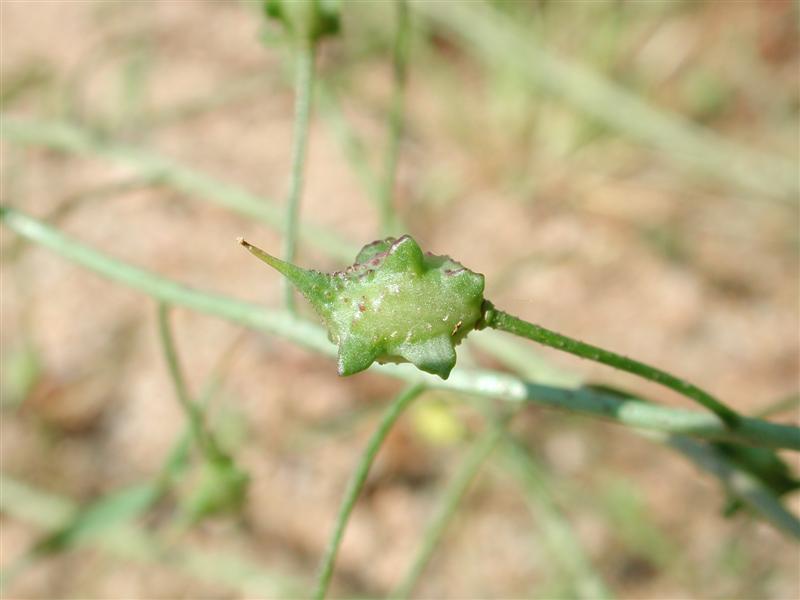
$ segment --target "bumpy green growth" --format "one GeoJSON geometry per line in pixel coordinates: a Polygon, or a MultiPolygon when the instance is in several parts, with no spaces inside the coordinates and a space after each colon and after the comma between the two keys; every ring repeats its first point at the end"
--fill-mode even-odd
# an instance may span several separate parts
{"type": "Polygon", "coordinates": [[[328,274],[302,269],[278,259],[244,241],[240,241],[250,252],[286,276],[309,301],[326,323],[330,339],[338,345],[338,370],[340,375],[351,375],[367,368],[374,362],[411,362],[420,369],[447,379],[456,361],[455,346],[477,325],[482,313],[484,276],[469,270],[448,257],[423,253],[416,241],[408,235],[398,239],[389,238],[365,246],[358,255],[354,264],[343,271],[328,274]]]}

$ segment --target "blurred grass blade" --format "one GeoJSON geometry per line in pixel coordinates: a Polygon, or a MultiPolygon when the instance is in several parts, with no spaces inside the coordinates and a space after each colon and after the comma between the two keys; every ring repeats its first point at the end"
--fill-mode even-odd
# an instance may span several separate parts
{"type": "MultiPolygon", "coordinates": [[[[235,186],[218,180],[144,149],[109,141],[85,129],[62,122],[43,122],[10,116],[3,114],[0,129],[0,137],[16,143],[46,147],[63,152],[100,157],[134,170],[143,178],[169,186],[191,197],[196,197],[233,210],[242,215],[264,223],[280,232],[285,230],[283,211],[279,207],[265,199],[235,186]]],[[[331,256],[349,263],[359,249],[321,227],[306,224],[300,227],[300,237],[302,241],[323,250],[331,256]]]]}
{"type": "Polygon", "coordinates": [[[175,394],[188,422],[190,432],[198,449],[204,454],[207,461],[214,461],[220,459],[222,455],[213,438],[206,428],[204,416],[201,408],[191,397],[188,390],[178,356],[177,351],[169,323],[169,308],[163,301],[158,307],[158,326],[159,336],[171,379],[175,389],[175,394]]]}
{"type": "MultiPolygon", "coordinates": [[[[45,525],[53,530],[33,544],[31,548],[2,570],[0,577],[0,590],[4,588],[26,569],[34,564],[35,560],[51,553],[65,552],[86,543],[97,542],[101,543],[116,540],[128,523],[143,513],[158,499],[161,490],[157,484],[149,483],[135,485],[109,493],[83,507],[71,506],[67,503],[50,502],[45,498],[37,497],[28,487],[0,474],[0,510],[11,513],[18,512],[18,518],[46,521],[45,525]],[[29,505],[35,507],[27,512],[22,508],[29,505]]],[[[131,550],[138,553],[143,549],[139,545],[136,550],[132,545],[131,550]]]]}
{"type": "MultiPolygon", "coordinates": [[[[546,406],[608,419],[627,426],[671,433],[682,433],[701,438],[727,440],[763,447],[800,449],[800,428],[751,418],[742,418],[735,431],[729,430],[719,418],[712,414],[654,405],[635,398],[628,399],[586,388],[571,389],[533,383],[509,374],[492,371],[455,368],[447,381],[420,372],[413,365],[386,365],[371,366],[372,371],[413,382],[423,382],[431,388],[447,389],[519,403],[532,402],[546,406]]],[[[19,234],[47,247],[68,259],[160,300],[223,318],[251,328],[276,334],[327,356],[335,356],[336,351],[322,328],[282,311],[272,311],[255,304],[192,289],[171,280],[112,258],[79,243],[47,225],[12,208],[0,208],[0,221],[19,234]]]]}
{"type": "Polygon", "coordinates": [[[356,132],[344,113],[339,95],[333,83],[320,80],[318,87],[318,95],[321,115],[327,122],[351,168],[358,178],[371,199],[377,203],[380,196],[380,182],[369,161],[368,147],[356,132]]]}
{"type": "MultiPolygon", "coordinates": [[[[189,463],[189,456],[192,440],[191,425],[186,425],[161,468],[156,478],[156,482],[163,491],[185,471],[189,463]]],[[[212,373],[204,385],[199,395],[197,402],[199,406],[204,412],[208,410],[208,406],[212,398],[216,396],[222,385],[230,365],[242,339],[241,334],[222,354],[212,373]]]]}
{"type": "Polygon", "coordinates": [[[800,407],[800,393],[796,392],[771,404],[770,404],[754,413],[753,416],[760,418],[766,418],[792,410],[797,414],[798,407],[800,407]]]}
{"type": "Polygon", "coordinates": [[[533,459],[526,448],[509,434],[504,434],[502,446],[504,458],[510,469],[516,476],[525,490],[529,504],[541,530],[543,538],[556,562],[565,573],[577,593],[577,597],[585,600],[610,599],[614,596],[596,572],[569,523],[561,513],[555,503],[547,483],[547,478],[542,469],[533,459]]]}
{"type": "Polygon", "coordinates": [[[332,534],[321,563],[315,591],[313,597],[317,600],[322,600],[326,595],[333,572],[338,551],[350,516],[368,476],[369,470],[383,443],[394,424],[407,407],[425,390],[424,385],[417,384],[409,387],[399,394],[389,405],[384,412],[377,428],[370,438],[348,483],[332,534]]]}
{"type": "Polygon", "coordinates": [[[52,529],[62,527],[72,519],[78,510],[74,504],[58,496],[42,494],[15,479],[0,472],[0,510],[15,518],[25,521],[34,523],[41,527],[52,529]]]}
{"type": "Polygon", "coordinates": [[[703,470],[708,472],[720,479],[734,496],[770,523],[779,531],[800,541],[800,520],[786,509],[772,491],[756,477],[739,467],[721,452],[710,445],[684,436],[673,435],[666,437],[665,443],[677,450],[703,470]]]}
{"type": "Polygon", "coordinates": [[[5,348],[0,359],[0,408],[18,407],[27,397],[41,379],[43,372],[41,356],[31,340],[27,339],[16,347],[5,348]]]}
{"type": "Polygon", "coordinates": [[[787,158],[761,153],[730,141],[711,130],[690,122],[679,115],[656,108],[634,93],[621,87],[589,68],[557,56],[536,40],[530,30],[485,2],[435,2],[414,0],[413,7],[444,29],[467,43],[467,48],[486,62],[489,68],[514,67],[540,89],[563,101],[577,110],[597,119],[620,133],[660,151],[675,162],[691,170],[700,170],[724,183],[731,182],[749,191],[793,204],[797,202],[800,183],[796,162],[787,158]]]}
{"type": "Polygon", "coordinates": [[[130,521],[142,514],[159,497],[159,487],[151,482],[131,486],[108,494],[82,509],[65,525],[36,544],[34,551],[38,553],[46,553],[64,551],[89,539],[107,534],[108,530],[130,521]]]}
{"type": "MultiPolygon", "coordinates": [[[[169,324],[168,305],[160,303],[158,313],[158,327],[161,341],[169,371],[176,391],[176,395],[188,421],[189,429],[195,445],[204,457],[199,469],[200,474],[195,490],[184,500],[180,524],[181,528],[190,526],[206,516],[216,513],[241,510],[249,483],[249,476],[235,464],[232,458],[223,451],[212,432],[208,429],[202,407],[190,397],[180,364],[175,343],[169,324]]],[[[173,458],[178,462],[182,456],[180,444],[170,459],[170,467],[173,458]]]]}
{"type": "MultiPolygon", "coordinates": [[[[230,552],[214,552],[183,547],[164,548],[158,540],[142,529],[128,525],[121,525],[114,529],[114,535],[86,538],[86,543],[104,550],[120,559],[159,566],[170,565],[196,579],[235,590],[246,596],[300,598],[300,584],[290,578],[263,570],[260,566],[243,557],[230,552]]],[[[79,510],[75,503],[60,496],[40,491],[0,472],[0,511],[11,518],[21,520],[39,527],[50,528],[63,527],[79,510]]]]}
{"type": "Polygon", "coordinates": [[[430,521],[423,532],[422,540],[407,572],[390,597],[404,599],[410,597],[419,579],[424,572],[428,564],[467,491],[486,459],[494,449],[501,437],[502,430],[496,427],[490,427],[473,442],[467,455],[446,487],[430,521]]]}

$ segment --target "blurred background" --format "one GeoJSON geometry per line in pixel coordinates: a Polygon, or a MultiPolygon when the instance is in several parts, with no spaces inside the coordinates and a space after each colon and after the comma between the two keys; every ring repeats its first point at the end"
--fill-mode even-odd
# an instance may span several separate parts
{"type": "MultiPolygon", "coordinates": [[[[394,194],[398,217],[426,250],[449,255],[487,276],[487,298],[516,315],[684,376],[747,414],[774,409],[772,419],[795,423],[800,355],[798,282],[798,12],[792,1],[540,2],[428,2],[411,4],[403,132],[394,194]]],[[[251,480],[242,507],[185,525],[184,514],[203,485],[195,451],[183,451],[186,425],[160,348],[155,302],[28,243],[2,228],[2,487],[0,499],[4,598],[181,598],[300,597],[309,589],[349,477],[382,409],[401,386],[372,372],[339,379],[333,361],[283,340],[183,309],[171,311],[176,345],[191,393],[204,396],[214,436],[251,480]],[[180,475],[137,511],[140,495],[173,468],[180,475]]],[[[237,247],[240,234],[277,255],[282,237],[272,226],[212,201],[215,195],[253,194],[280,211],[288,184],[293,118],[292,47],[254,2],[2,1],[2,203],[24,210],[107,254],[202,289],[279,308],[282,300],[280,277],[237,247]],[[162,175],[163,160],[206,178],[197,186],[162,175]]],[[[510,426],[540,469],[540,478],[605,586],[622,598],[800,598],[799,546],[743,511],[724,518],[725,496],[717,481],[671,450],[612,424],[530,406],[510,426]]],[[[387,2],[343,2],[341,34],[322,41],[301,218],[357,247],[380,236],[376,193],[387,145],[387,120],[393,97],[394,4],[387,2]]],[[[345,536],[331,592],[336,596],[375,597],[389,593],[409,566],[432,515],[487,423],[472,399],[432,390],[403,416],[378,457],[345,536]]],[[[542,541],[548,520],[530,511],[518,481],[490,457],[473,481],[413,593],[426,598],[568,598],[582,595],[542,541]]],[[[672,393],[591,363],[480,331],[459,352],[459,364],[526,371],[541,382],[617,384],[669,405],[691,406],[672,393]]],[[[348,264],[340,246],[303,243],[298,263],[331,271],[348,264]]]]}

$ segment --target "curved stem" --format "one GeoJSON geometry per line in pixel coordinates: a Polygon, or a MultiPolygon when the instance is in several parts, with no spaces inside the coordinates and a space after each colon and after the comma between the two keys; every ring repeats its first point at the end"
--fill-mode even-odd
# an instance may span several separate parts
{"type": "Polygon", "coordinates": [[[425,388],[423,384],[416,384],[407,388],[397,396],[384,412],[378,427],[372,435],[349,482],[339,511],[334,529],[323,557],[313,598],[320,600],[325,597],[333,572],[336,558],[348,520],[366,480],[370,468],[383,442],[397,419],[413,400],[421,394],[425,388]]]}
{"type": "MultiPolygon", "coordinates": [[[[286,262],[293,263],[295,258],[299,223],[299,213],[303,182],[303,176],[306,154],[313,88],[314,72],[315,48],[313,41],[308,41],[300,44],[297,51],[295,81],[295,108],[291,171],[287,200],[285,234],[283,249],[283,257],[286,262]]],[[[285,302],[288,310],[294,313],[294,300],[293,289],[289,281],[284,281],[285,302]]]]}
{"type": "Polygon", "coordinates": [[[510,333],[577,356],[607,365],[617,369],[634,374],[667,387],[697,402],[714,413],[730,428],[735,428],[741,420],[740,415],[707,392],[688,382],[659,369],[635,360],[580,341],[529,322],[497,309],[487,301],[484,319],[485,326],[510,333]]]}
{"type": "Polygon", "coordinates": [[[174,341],[169,324],[169,306],[161,301],[158,311],[158,326],[160,339],[171,378],[173,382],[178,400],[187,418],[192,437],[200,450],[208,460],[213,461],[220,458],[220,453],[213,439],[209,434],[205,427],[203,415],[200,408],[191,397],[188,391],[178,357],[174,341]]]}

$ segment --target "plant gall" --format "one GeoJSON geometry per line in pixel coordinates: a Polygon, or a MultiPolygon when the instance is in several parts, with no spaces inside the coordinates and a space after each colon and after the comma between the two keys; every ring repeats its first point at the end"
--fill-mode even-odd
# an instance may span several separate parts
{"type": "Polygon", "coordinates": [[[327,326],[329,337],[338,347],[338,371],[340,375],[350,375],[365,370],[374,362],[410,362],[420,369],[447,379],[456,362],[455,346],[481,321],[485,276],[471,271],[449,257],[423,253],[415,240],[406,234],[398,239],[389,238],[371,243],[360,251],[354,264],[343,271],[327,274],[301,268],[272,256],[242,239],[238,241],[253,254],[286,276],[311,304],[327,326]]]}

